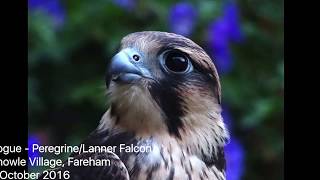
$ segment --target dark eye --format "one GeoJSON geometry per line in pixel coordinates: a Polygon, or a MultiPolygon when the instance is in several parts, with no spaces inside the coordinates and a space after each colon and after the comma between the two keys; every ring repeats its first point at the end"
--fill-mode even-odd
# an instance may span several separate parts
{"type": "Polygon", "coordinates": [[[163,65],[170,71],[176,73],[183,73],[188,72],[188,71],[190,68],[190,63],[188,58],[182,53],[178,51],[173,51],[165,54],[164,59],[163,65]]]}

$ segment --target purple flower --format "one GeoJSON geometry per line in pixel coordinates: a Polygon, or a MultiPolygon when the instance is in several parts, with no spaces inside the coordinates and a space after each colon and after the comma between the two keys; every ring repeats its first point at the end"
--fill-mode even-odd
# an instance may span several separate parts
{"type": "Polygon", "coordinates": [[[210,24],[208,29],[208,33],[209,39],[208,37],[209,46],[211,50],[211,54],[219,72],[219,73],[224,74],[230,72],[232,69],[234,64],[230,47],[230,41],[241,42],[243,39],[243,35],[241,29],[240,30],[239,15],[237,5],[232,2],[225,5],[223,16],[218,18],[217,20],[210,24]]]}
{"type": "Polygon", "coordinates": [[[227,164],[226,169],[226,179],[231,180],[240,180],[243,174],[244,170],[244,150],[241,144],[237,139],[233,138],[231,138],[231,140],[229,144],[225,147],[225,151],[226,163],[227,164]]]}
{"type": "Polygon", "coordinates": [[[229,108],[226,104],[222,104],[222,113],[221,113],[225,124],[226,124],[227,129],[231,131],[233,127],[232,118],[232,114],[231,116],[229,108]]]}
{"type": "Polygon", "coordinates": [[[178,34],[185,36],[190,36],[193,31],[197,17],[197,13],[196,9],[192,6],[192,4],[185,2],[175,4],[170,10],[169,15],[169,22],[170,30],[175,33],[178,34]]]}
{"type": "Polygon", "coordinates": [[[33,144],[40,144],[40,142],[39,138],[35,135],[30,135],[28,138],[28,157],[31,158],[40,157],[40,153],[38,151],[34,151],[33,153],[32,148],[33,144]]]}
{"type": "Polygon", "coordinates": [[[28,0],[28,8],[32,11],[40,11],[44,13],[50,17],[55,27],[59,27],[64,24],[65,20],[65,10],[60,1],[61,0],[28,0]]]}
{"type": "Polygon", "coordinates": [[[228,24],[224,19],[220,18],[209,26],[209,43],[212,55],[214,56],[213,60],[220,74],[221,73],[222,74],[230,72],[233,66],[233,63],[231,51],[229,47],[228,25],[228,24]]]}
{"type": "MultiPolygon", "coordinates": [[[[226,166],[226,175],[228,180],[240,180],[243,174],[244,165],[244,151],[243,147],[239,141],[239,140],[235,138],[231,135],[230,139],[229,144],[227,144],[225,148],[226,166]]],[[[222,104],[222,116],[227,127],[230,132],[232,132],[233,126],[233,118],[228,106],[226,104],[222,104]]]]}
{"type": "Polygon", "coordinates": [[[224,16],[225,20],[228,24],[228,33],[230,40],[234,41],[235,42],[242,42],[244,38],[241,29],[239,18],[239,10],[236,4],[232,2],[225,6],[224,12],[224,16]]]}
{"type": "Polygon", "coordinates": [[[121,7],[127,10],[131,10],[135,7],[136,3],[136,0],[113,0],[114,3],[120,7],[121,7]]]}

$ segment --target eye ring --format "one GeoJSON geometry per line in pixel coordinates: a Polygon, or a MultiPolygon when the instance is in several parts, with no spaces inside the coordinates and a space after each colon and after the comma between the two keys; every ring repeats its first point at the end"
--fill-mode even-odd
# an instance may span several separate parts
{"type": "Polygon", "coordinates": [[[178,50],[168,50],[164,52],[161,57],[160,62],[162,66],[167,72],[175,74],[184,74],[189,72],[193,70],[192,64],[189,58],[182,52],[178,50]]]}

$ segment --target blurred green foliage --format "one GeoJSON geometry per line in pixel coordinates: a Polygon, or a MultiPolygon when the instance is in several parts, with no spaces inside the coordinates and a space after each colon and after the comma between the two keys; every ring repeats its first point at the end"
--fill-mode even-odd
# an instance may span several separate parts
{"type": "MultiPolygon", "coordinates": [[[[29,67],[28,84],[28,102],[29,134],[41,134],[43,143],[52,144],[78,144],[96,127],[102,115],[108,107],[108,98],[105,93],[104,77],[107,65],[110,59],[116,52],[122,37],[132,32],[147,30],[169,31],[168,14],[170,8],[176,1],[150,1],[144,0],[136,1],[136,8],[129,10],[118,6],[111,1],[103,0],[90,1],[78,0],[62,1],[66,14],[63,25],[57,26],[52,23],[49,16],[40,11],[29,12],[28,19],[28,63],[29,67]]],[[[231,134],[238,137],[245,146],[246,162],[244,179],[283,179],[283,83],[284,79],[283,48],[283,2],[279,0],[239,0],[238,4],[241,11],[241,23],[245,38],[244,43],[231,45],[235,63],[234,68],[230,73],[221,76],[223,99],[230,109],[233,118],[234,130],[231,134]]],[[[221,13],[223,1],[196,0],[190,1],[197,9],[199,14],[195,29],[190,38],[205,48],[207,47],[207,32],[208,24],[216,19],[221,13]]]]}

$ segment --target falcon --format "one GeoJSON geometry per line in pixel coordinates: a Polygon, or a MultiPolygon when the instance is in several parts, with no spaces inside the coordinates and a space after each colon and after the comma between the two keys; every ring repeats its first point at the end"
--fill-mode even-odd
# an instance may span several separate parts
{"type": "Polygon", "coordinates": [[[87,158],[112,160],[110,166],[90,166],[76,167],[71,164],[54,170],[55,171],[61,170],[70,172],[70,179],[83,180],[121,179],[144,180],[194,180],[203,179],[222,180],[226,179],[225,171],[226,167],[224,152],[224,147],[230,137],[221,116],[221,90],[219,77],[213,61],[201,47],[188,38],[172,33],[153,31],[131,33],[121,40],[120,50],[112,59],[108,67],[106,78],[107,91],[110,98],[110,107],[103,116],[98,126],[83,143],[86,147],[91,146],[111,146],[116,147],[114,152],[94,152],[78,154],[74,153],[70,156],[76,159],[87,158]],[[151,151],[121,151],[120,145],[136,147],[151,147],[151,151]]]}

